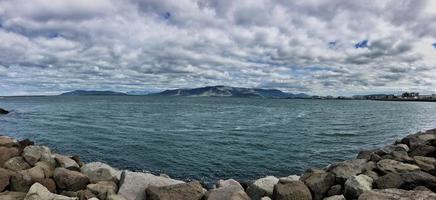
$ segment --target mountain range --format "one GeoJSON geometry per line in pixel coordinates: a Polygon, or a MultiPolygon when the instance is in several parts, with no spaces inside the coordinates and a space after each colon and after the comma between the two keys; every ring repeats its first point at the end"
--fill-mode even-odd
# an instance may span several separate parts
{"type": "Polygon", "coordinates": [[[175,96],[198,97],[249,97],[272,98],[310,98],[310,96],[306,94],[302,93],[295,94],[291,93],[287,93],[276,89],[245,88],[240,87],[220,86],[207,86],[205,87],[184,89],[180,89],[166,90],[161,92],[144,94],[139,92],[130,92],[126,93],[110,91],[95,91],[77,90],[60,94],[63,96],[78,96],[101,95],[119,96],[130,95],[139,95],[162,96],[175,96]]]}

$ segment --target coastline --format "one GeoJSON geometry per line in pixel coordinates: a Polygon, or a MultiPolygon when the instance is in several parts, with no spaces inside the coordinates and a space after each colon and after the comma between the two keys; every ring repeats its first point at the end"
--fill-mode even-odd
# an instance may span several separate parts
{"type": "Polygon", "coordinates": [[[171,178],[164,174],[160,175],[116,169],[106,164],[98,162],[83,163],[78,156],[68,156],[55,153],[47,147],[38,145],[29,140],[18,141],[7,136],[0,136],[0,199],[24,200],[81,200],[85,199],[100,200],[142,200],[146,199],[157,200],[183,199],[192,200],[200,199],[221,200],[266,200],[270,199],[284,200],[289,199],[314,200],[329,200],[352,199],[366,200],[379,199],[436,199],[436,129],[415,133],[382,148],[370,150],[363,150],[353,159],[331,164],[322,169],[307,169],[302,175],[290,175],[286,177],[267,176],[247,183],[240,183],[233,179],[219,180],[213,188],[206,189],[203,184],[197,181],[185,182],[171,178]]]}

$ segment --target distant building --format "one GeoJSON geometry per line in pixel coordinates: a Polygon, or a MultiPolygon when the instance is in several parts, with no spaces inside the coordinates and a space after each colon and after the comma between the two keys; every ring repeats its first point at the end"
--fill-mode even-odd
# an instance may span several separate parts
{"type": "Polygon", "coordinates": [[[401,97],[404,99],[418,99],[419,97],[419,93],[417,92],[407,92],[403,93],[401,97]]]}
{"type": "Polygon", "coordinates": [[[435,100],[436,100],[436,94],[432,94],[432,99],[435,100]]]}

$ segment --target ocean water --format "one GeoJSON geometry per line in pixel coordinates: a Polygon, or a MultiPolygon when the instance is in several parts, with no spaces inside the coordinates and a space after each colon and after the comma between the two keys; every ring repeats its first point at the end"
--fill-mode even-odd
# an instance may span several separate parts
{"type": "Polygon", "coordinates": [[[10,115],[0,116],[0,133],[23,139],[28,138],[50,147],[60,153],[80,155],[84,161],[104,161],[117,168],[168,174],[172,177],[183,179],[195,179],[210,183],[220,179],[233,178],[241,180],[251,180],[267,175],[284,176],[301,173],[308,167],[323,167],[333,162],[353,158],[359,150],[378,147],[392,142],[408,134],[436,127],[436,103],[428,102],[392,102],[370,101],[264,99],[242,98],[209,98],[125,96],[101,96],[69,97],[55,96],[53,97],[6,97],[0,99],[0,106],[13,111],[10,115]]]}

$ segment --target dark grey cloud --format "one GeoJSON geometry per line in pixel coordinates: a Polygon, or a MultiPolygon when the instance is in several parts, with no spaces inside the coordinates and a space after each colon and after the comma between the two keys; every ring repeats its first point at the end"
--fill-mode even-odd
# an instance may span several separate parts
{"type": "Polygon", "coordinates": [[[433,47],[436,40],[436,4],[430,0],[393,0],[383,1],[315,0],[305,1],[259,0],[228,1],[218,0],[78,0],[74,1],[62,0],[1,0],[0,8],[0,95],[55,93],[75,89],[110,89],[123,91],[216,85],[277,88],[292,92],[307,92],[317,94],[331,94],[358,93],[376,91],[396,91],[417,88],[426,92],[435,92],[433,85],[436,79],[436,52],[433,47]],[[355,48],[356,44],[365,40],[369,41],[361,48],[355,48]]]}

